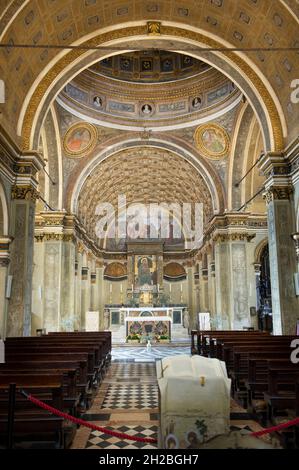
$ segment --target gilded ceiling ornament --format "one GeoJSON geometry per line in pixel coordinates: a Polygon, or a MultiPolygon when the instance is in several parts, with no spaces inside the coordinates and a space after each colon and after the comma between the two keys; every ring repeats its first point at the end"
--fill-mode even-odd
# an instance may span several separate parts
{"type": "Polygon", "coordinates": [[[210,123],[198,127],[195,132],[194,136],[195,144],[200,153],[209,158],[214,159],[218,159],[228,155],[230,148],[230,140],[228,135],[224,128],[218,125],[219,124],[210,123]]]}
{"type": "Polygon", "coordinates": [[[92,125],[88,123],[83,122],[79,122],[71,126],[66,133],[63,140],[63,148],[67,155],[74,157],[80,157],[89,153],[93,150],[97,142],[97,129],[92,125]]]}
{"type": "Polygon", "coordinates": [[[147,26],[148,34],[151,35],[160,35],[161,33],[161,23],[156,21],[149,21],[148,23],[147,21],[147,26]]]}

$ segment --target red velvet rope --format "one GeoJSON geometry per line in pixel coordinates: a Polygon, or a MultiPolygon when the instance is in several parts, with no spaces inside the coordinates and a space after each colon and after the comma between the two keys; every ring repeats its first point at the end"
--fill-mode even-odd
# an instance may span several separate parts
{"type": "Polygon", "coordinates": [[[279,425],[264,429],[260,431],[252,433],[251,436],[256,437],[263,436],[261,435],[267,434],[285,429],[289,427],[294,426],[299,424],[299,417],[285,423],[283,423],[279,425]]]}
{"type": "Polygon", "coordinates": [[[28,400],[29,400],[36,405],[58,416],[75,423],[103,433],[107,434],[123,439],[141,442],[146,443],[157,443],[157,439],[149,438],[142,438],[134,436],[131,436],[127,434],[114,431],[97,426],[91,423],[85,421],[79,418],[74,417],[68,414],[54,408],[39,400],[31,395],[27,395],[28,400]]]}
{"type": "MultiPolygon", "coordinates": [[[[36,405],[56,415],[80,425],[87,427],[93,430],[99,431],[119,438],[124,439],[146,443],[157,443],[157,439],[149,438],[143,438],[131,436],[124,433],[120,433],[116,431],[109,430],[105,428],[97,426],[91,423],[85,421],[79,418],[74,417],[68,414],[54,408],[39,400],[31,395],[26,395],[27,399],[36,405]]],[[[251,433],[250,436],[255,437],[259,437],[263,435],[282,430],[292,426],[299,425],[299,416],[297,418],[282,424],[251,433]]]]}

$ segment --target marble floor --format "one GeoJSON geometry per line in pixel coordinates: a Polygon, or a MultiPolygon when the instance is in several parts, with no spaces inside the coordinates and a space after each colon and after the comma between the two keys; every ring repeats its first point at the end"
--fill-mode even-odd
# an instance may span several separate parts
{"type": "MultiPolygon", "coordinates": [[[[189,354],[189,348],[170,348],[166,347],[154,348],[149,352],[140,348],[114,348],[112,352],[113,361],[99,389],[92,406],[82,418],[98,426],[140,437],[157,437],[159,423],[158,390],[156,375],[155,361],[162,357],[173,354],[189,354]]],[[[143,443],[113,437],[105,432],[93,431],[81,426],[76,433],[72,448],[101,449],[153,449],[157,447],[153,444],[143,443]]],[[[245,410],[232,400],[231,405],[231,430],[239,430],[256,431],[261,429],[258,423],[252,420],[245,410]]]]}
{"type": "Polygon", "coordinates": [[[146,348],[146,346],[130,347],[127,346],[123,347],[116,347],[112,349],[112,362],[139,362],[143,363],[148,362],[154,362],[165,357],[184,354],[190,355],[190,345],[186,346],[153,346],[149,349],[146,348]]]}

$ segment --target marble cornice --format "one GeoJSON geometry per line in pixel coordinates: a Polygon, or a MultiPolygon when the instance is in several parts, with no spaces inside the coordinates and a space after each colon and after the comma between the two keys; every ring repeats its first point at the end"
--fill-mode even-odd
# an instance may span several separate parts
{"type": "Polygon", "coordinates": [[[288,147],[284,153],[269,152],[262,157],[258,166],[262,171],[266,179],[266,189],[274,185],[288,185],[292,183],[294,184],[299,178],[299,137],[288,147]]]}
{"type": "Polygon", "coordinates": [[[37,187],[37,182],[34,178],[37,172],[41,170],[45,165],[42,156],[36,151],[23,151],[17,147],[15,143],[3,129],[0,129],[0,172],[15,184],[19,184],[20,185],[29,183],[36,187],[37,187]]]}
{"type": "Polygon", "coordinates": [[[0,267],[6,267],[9,265],[10,261],[10,252],[9,250],[10,244],[13,240],[13,238],[11,237],[0,236],[0,267]]]}
{"type": "Polygon", "coordinates": [[[234,232],[242,230],[242,231],[254,231],[267,228],[267,220],[266,215],[253,214],[233,213],[221,215],[216,215],[210,222],[205,232],[204,240],[206,241],[210,239],[217,230],[228,231],[234,232]]]}

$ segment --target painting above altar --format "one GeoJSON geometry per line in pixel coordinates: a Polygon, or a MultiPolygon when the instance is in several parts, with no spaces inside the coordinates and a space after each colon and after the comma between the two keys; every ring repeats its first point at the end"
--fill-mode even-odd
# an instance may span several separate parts
{"type": "Polygon", "coordinates": [[[146,256],[135,256],[135,267],[134,271],[135,275],[135,288],[150,290],[148,288],[157,284],[157,267],[156,256],[152,255],[146,256]]]}

